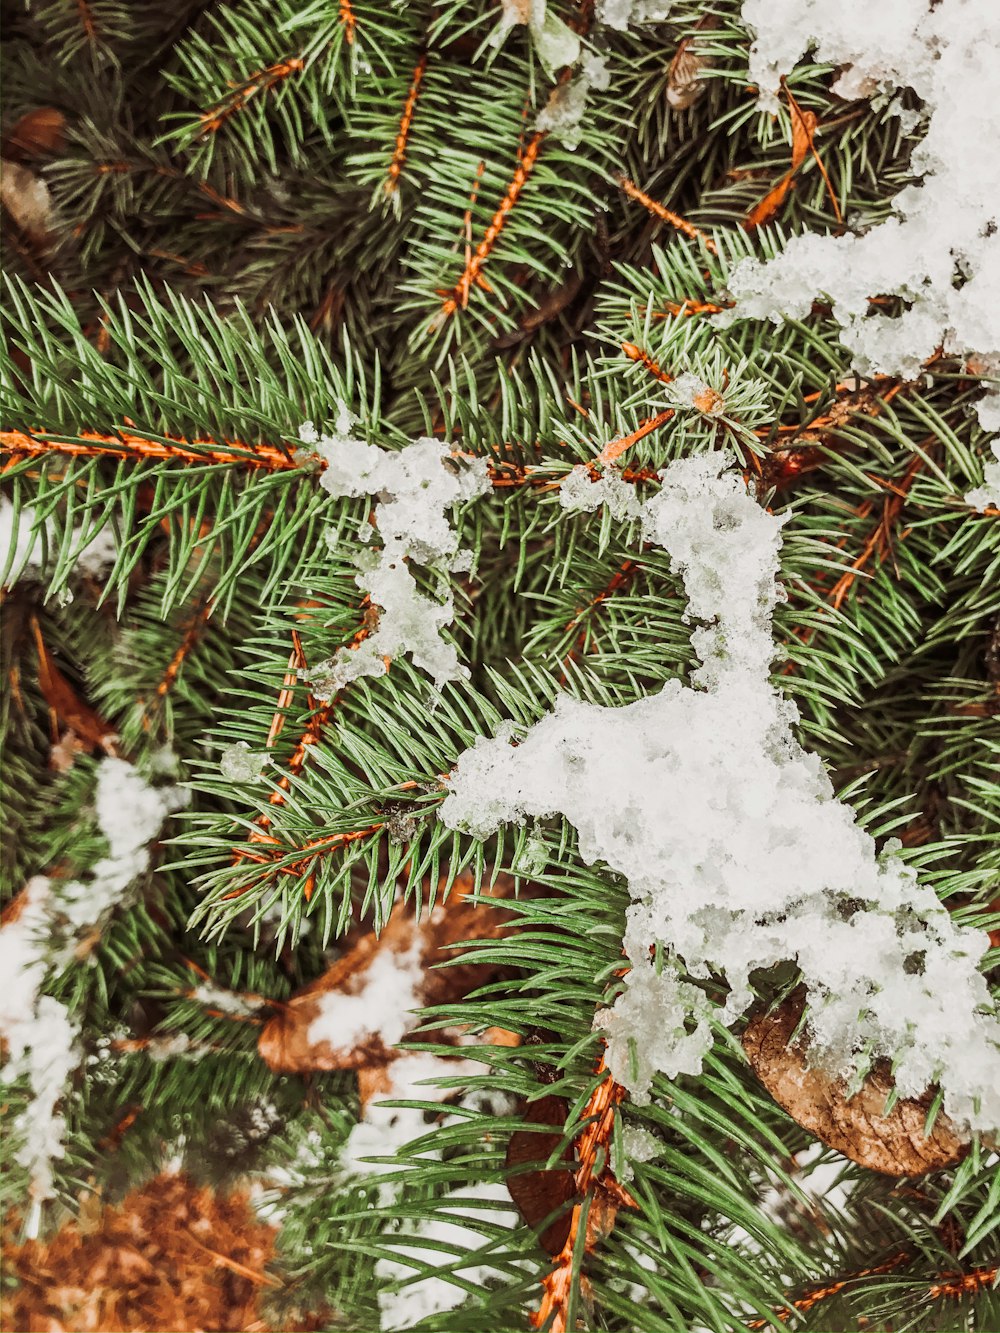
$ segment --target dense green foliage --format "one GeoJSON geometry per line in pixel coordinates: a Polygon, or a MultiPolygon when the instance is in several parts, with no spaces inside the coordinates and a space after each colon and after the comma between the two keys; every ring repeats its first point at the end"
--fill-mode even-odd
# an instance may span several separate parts
{"type": "MultiPolygon", "coordinates": [[[[725,442],[760,472],[762,501],[793,516],[784,531],[778,672],[802,713],[800,735],[877,838],[902,836],[905,856],[957,913],[989,927],[999,885],[1000,528],[960,498],[982,478],[976,384],[944,357],[919,382],[851,390],[849,359],[821,302],[804,323],[718,327],[683,304],[719,302],[735,258],[777,251],[790,231],[834,226],[826,183],[809,158],[773,227],[748,234],[738,224],[788,166],[790,121],[761,116],[745,83],[748,38],[732,0],[680,0],[669,23],[590,35],[612,73],[609,90],[592,92],[576,150],[530,130],[553,85],[522,26],[491,46],[499,12],[489,0],[408,3],[181,0],[173,5],[49,0],[7,6],[4,128],[40,104],[65,114],[65,141],[32,165],[52,192],[51,234],[40,239],[6,217],[2,427],[50,441],[27,451],[6,439],[4,495],[33,509],[48,555],[4,594],[4,898],[34,874],[79,875],[102,854],[91,800],[97,754],[51,763],[54,717],[39,676],[38,637],[141,771],[183,774],[195,795],[168,827],[150,869],[73,964],[53,969],[47,988],[81,1020],[85,1055],[66,1095],[68,1155],[56,1164],[59,1200],[72,1208],[84,1187],[124,1188],[181,1146],[209,1174],[284,1168],[282,1245],[292,1299],[327,1304],[334,1329],[378,1325],[376,1264],[405,1218],[430,1218],[442,1193],[504,1178],[504,1150],[528,1099],[555,1091],[570,1103],[566,1142],[576,1137],[600,1048],[591,1018],[614,995],[627,891],[601,868],[583,865],[573,831],[554,819],[478,844],[440,824],[441,780],[462,750],[503,721],[535,722],[560,692],[622,705],[691,668],[684,600],[663,553],[608,516],[568,516],[549,485],[663,408],[663,386],[648,367],[694,372],[726,398],[723,417],[684,413],[635,442],[624,459],[642,487],[667,460],[725,442]],[[518,1032],[522,1047],[481,1046],[483,1107],[427,1127],[434,1160],[410,1154],[400,1197],[379,1203],[379,1179],[346,1177],[337,1153],[356,1118],[354,1075],[273,1076],[255,1053],[256,1029],[192,998],[194,979],[280,1001],[321,973],[352,921],[382,922],[397,891],[442,893],[468,867],[479,878],[505,869],[542,888],[517,900],[518,937],[470,944],[516,972],[453,1009],[456,1021],[518,1032]],[[455,639],[472,678],[434,692],[405,660],[342,691],[282,802],[269,801],[313,713],[302,681],[285,704],[266,782],[237,784],[219,775],[224,745],[266,746],[296,632],[311,664],[352,640],[364,623],[354,568],[369,500],[332,500],[296,451],[302,422],[331,422],[341,400],[360,416],[365,438],[385,446],[433,433],[491,461],[496,487],[459,517],[476,573],[455,577],[455,639]],[[665,92],[679,41],[700,30],[705,91],[688,110],[671,111],[665,92]],[[462,309],[445,306],[530,153],[532,165],[462,309]],[[676,231],[621,192],[617,173],[715,239],[718,252],[676,231]],[[119,553],[105,579],[77,568],[78,549],[110,523],[119,553]],[[385,186],[419,62],[425,61],[395,191],[385,186]],[[258,816],[269,816],[269,855],[249,859],[258,816]],[[156,1043],[179,1033],[188,1048],[160,1059],[156,1043]]],[[[652,1104],[620,1115],[659,1134],[662,1154],[634,1165],[636,1202],[584,1264],[577,1326],[615,1330],[738,1329],[818,1286],[877,1268],[791,1320],[809,1329],[986,1329],[1000,1325],[997,1293],[933,1296],[934,1284],[997,1262],[997,1162],[978,1146],[959,1169],[908,1185],[844,1163],[852,1191],[842,1212],[805,1199],[790,1159],[811,1142],[753,1079],[735,1037],[721,1029],[704,1077],[657,1085],[652,1104]],[[762,1201],[783,1180],[784,1211],[762,1201]]],[[[844,216],[878,220],[906,178],[909,143],[886,109],[832,97],[829,68],[804,64],[788,80],[797,102],[819,117],[817,144],[844,216]]],[[[463,1306],[425,1325],[442,1330],[526,1328],[550,1262],[529,1228],[494,1227],[463,1306]]],[[[4,1094],[13,1116],[29,1097],[22,1080],[4,1094]]],[[[24,1198],[25,1172],[10,1166],[7,1197],[24,1198]]],[[[764,1000],[788,987],[788,976],[760,981],[764,1000]]]]}

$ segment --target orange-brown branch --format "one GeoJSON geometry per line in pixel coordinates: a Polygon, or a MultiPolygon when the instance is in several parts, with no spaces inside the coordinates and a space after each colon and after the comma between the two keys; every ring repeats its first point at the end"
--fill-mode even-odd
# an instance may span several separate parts
{"type": "Polygon", "coordinates": [[[465,267],[456,284],[443,303],[440,317],[447,318],[454,314],[457,309],[466,307],[472,287],[483,284],[482,269],[492,253],[510,214],[517,202],[536,164],[545,135],[545,131],[536,131],[528,141],[521,154],[510,184],[482,239],[476,248],[467,258],[465,267]]]}
{"type": "MultiPolygon", "coordinates": [[[[870,1276],[882,1275],[895,1270],[911,1259],[910,1251],[901,1251],[884,1262],[856,1271],[839,1280],[817,1287],[775,1311],[776,1317],[782,1322],[787,1322],[794,1313],[805,1313],[821,1302],[833,1297],[855,1282],[870,1276]]],[[[760,1319],[749,1322],[745,1327],[749,1330],[761,1330],[770,1326],[770,1320],[760,1319]]]]}
{"type": "MultiPolygon", "coordinates": [[[[215,134],[230,118],[244,108],[250,100],[262,93],[268,91],[293,74],[301,72],[306,66],[302,57],[293,57],[275,63],[253,74],[225,100],[212,110],[204,112],[199,117],[203,135],[215,134]]],[[[342,22],[345,5],[349,12],[351,7],[344,1],[341,6],[342,22]]],[[[353,39],[353,13],[351,19],[351,30],[348,41],[353,39]]]]}
{"type": "Polygon", "coordinates": [[[635,1200],[614,1180],[607,1165],[616,1109],[625,1096],[625,1089],[613,1079],[602,1056],[598,1069],[602,1077],[589,1098],[583,1114],[588,1123],[577,1141],[578,1166],[575,1175],[575,1189],[581,1200],[573,1207],[568,1235],[564,1245],[544,1279],[542,1301],[530,1320],[534,1328],[547,1328],[549,1333],[568,1333],[568,1321],[573,1282],[574,1255],[581,1226],[586,1227],[585,1248],[590,1250],[604,1222],[604,1235],[611,1225],[618,1206],[635,1206],[635,1200]],[[595,1194],[603,1191],[606,1217],[595,1225],[590,1213],[600,1203],[595,1194]]]}
{"type": "Polygon", "coordinates": [[[339,20],[343,30],[346,43],[352,45],[356,37],[357,18],[353,11],[352,0],[340,0],[339,7],[339,20]]]}
{"type": "Polygon", "coordinates": [[[385,184],[385,193],[390,196],[397,191],[400,177],[406,159],[409,136],[421,85],[427,66],[427,56],[424,52],[417,64],[404,106],[397,134],[393,156],[389,167],[388,178],[385,184]]]}
{"type": "Polygon", "coordinates": [[[706,302],[700,302],[690,297],[681,302],[666,302],[664,311],[654,312],[652,318],[661,319],[716,314],[732,306],[732,302],[722,305],[706,302]]]}
{"type": "MultiPolygon", "coordinates": [[[[836,611],[842,606],[858,577],[874,557],[879,564],[893,552],[894,526],[907,501],[910,489],[924,462],[923,455],[914,454],[899,484],[882,483],[886,490],[879,519],[869,533],[859,554],[826,595],[826,599],[836,611]]],[[[868,517],[875,508],[875,501],[867,500],[856,511],[860,518],[868,517]]],[[[809,644],[816,632],[816,626],[809,626],[798,637],[800,643],[809,644]]],[[[795,662],[789,661],[783,669],[783,674],[791,674],[795,669],[795,662]]],[[[837,545],[841,547],[847,542],[845,537],[837,545]]]]}
{"type": "Polygon", "coordinates": [[[592,470],[597,466],[605,467],[616,462],[635,444],[672,419],[675,414],[672,409],[666,409],[645,420],[633,431],[606,444],[590,465],[592,470]]]}
{"type": "MultiPolygon", "coordinates": [[[[835,609],[839,609],[859,575],[874,556],[880,564],[892,551],[893,527],[907,501],[910,488],[924,461],[920,454],[914,454],[898,486],[894,486],[884,499],[879,520],[868,535],[860,553],[830,591],[827,597],[835,609]]],[[[870,512],[874,505],[866,501],[865,512],[870,512]]]]}
{"type": "Polygon", "coordinates": [[[636,561],[626,560],[615,573],[604,588],[591,599],[585,606],[581,607],[565,627],[567,631],[574,629],[588,612],[601,604],[629,582],[638,566],[636,561]]]}
{"type": "Polygon", "coordinates": [[[81,23],[87,38],[91,43],[95,42],[97,37],[96,28],[90,8],[88,0],[77,0],[77,7],[81,23]]]}
{"type": "Polygon", "coordinates": [[[622,342],[621,349],[626,357],[641,364],[653,377],[663,383],[670,383],[673,377],[662,369],[649,353],[637,345],[630,342],[622,342]]]}
{"type": "Polygon", "coordinates": [[[711,253],[717,253],[717,248],[713,240],[693,224],[656,201],[634,184],[628,177],[622,175],[617,178],[622,190],[627,196],[640,204],[655,217],[671,226],[691,239],[700,240],[711,253]]]}
{"type": "Polygon", "coordinates": [[[188,626],[180,643],[171,658],[156,688],[155,695],[156,700],[162,700],[173,687],[188,656],[198,641],[211,616],[215,604],[209,597],[191,617],[188,626]]]}
{"type": "Polygon", "coordinates": [[[288,453],[273,445],[250,445],[235,441],[218,442],[212,439],[150,438],[126,432],[111,434],[84,431],[72,439],[43,433],[5,430],[0,432],[0,452],[20,457],[42,457],[52,454],[85,457],[107,456],[116,458],[129,457],[145,460],[177,459],[192,462],[238,465],[265,470],[293,470],[299,466],[288,453]]]}
{"type": "Polygon", "coordinates": [[[977,1268],[966,1273],[956,1273],[944,1275],[941,1279],[930,1286],[929,1294],[932,1299],[940,1299],[944,1298],[959,1299],[965,1296],[972,1296],[983,1290],[994,1287],[1000,1270],[996,1264],[990,1267],[977,1268]]]}
{"type": "MultiPolygon", "coordinates": [[[[247,861],[264,867],[264,876],[282,874],[297,878],[305,877],[303,894],[308,902],[311,898],[315,881],[315,864],[318,859],[380,831],[385,825],[385,821],[378,821],[362,829],[308,841],[299,847],[290,847],[271,835],[255,830],[250,841],[263,845],[259,852],[248,847],[240,848],[233,861],[247,861]],[[289,853],[302,853],[287,864],[279,864],[289,853]]],[[[225,900],[240,898],[247,888],[241,888],[225,895],[225,900]]]]}

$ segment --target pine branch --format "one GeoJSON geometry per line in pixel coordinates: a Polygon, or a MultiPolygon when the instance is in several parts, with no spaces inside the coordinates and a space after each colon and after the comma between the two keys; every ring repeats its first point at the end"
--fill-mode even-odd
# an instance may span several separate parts
{"type": "Polygon", "coordinates": [[[625,1089],[615,1082],[606,1068],[603,1055],[597,1069],[598,1081],[583,1110],[584,1128],[577,1142],[577,1168],[574,1178],[575,1190],[582,1200],[573,1206],[567,1238],[550,1271],[544,1275],[542,1301],[532,1316],[531,1326],[554,1333],[565,1333],[574,1326],[582,1262],[585,1254],[593,1249],[602,1234],[613,1226],[615,1214],[619,1206],[634,1207],[635,1202],[628,1193],[611,1175],[607,1164],[617,1107],[626,1096],[625,1089]]]}

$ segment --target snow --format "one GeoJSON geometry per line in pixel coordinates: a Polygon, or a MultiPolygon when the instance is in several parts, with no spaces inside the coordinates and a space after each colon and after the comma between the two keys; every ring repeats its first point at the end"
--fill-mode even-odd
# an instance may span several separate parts
{"type": "Polygon", "coordinates": [[[404,952],[395,953],[387,949],[377,950],[365,973],[362,987],[353,995],[342,989],[327,991],[319,995],[317,1012],[308,1029],[308,1040],[313,1046],[324,1042],[338,1050],[351,1050],[378,1036],[387,1049],[397,1044],[412,1026],[412,1013],[421,1006],[420,991],[424,973],[421,962],[422,952],[418,936],[412,947],[404,952]]]}
{"type": "MultiPolygon", "coordinates": [[[[440,815],[447,825],[485,839],[504,822],[562,814],[577,830],[581,857],[624,878],[631,894],[623,944],[631,964],[621,995],[595,1022],[606,1033],[610,1071],[640,1101],[648,1099],[653,1074],[698,1074],[712,1042],[711,1023],[735,1024],[754,1002],[750,973],[796,960],[809,992],[811,1059],[845,1078],[865,1073],[867,1059],[890,1058],[900,1096],[918,1096],[940,1081],[946,1113],[966,1132],[1000,1127],[1000,1020],[977,964],[989,946],[986,934],[958,926],[930,888],[920,884],[891,841],[881,852],[836,795],[818,756],[806,752],[794,737],[797,709],[769,681],[782,526],[787,516],[771,515],[758,505],[724,451],[674,461],[660,473],[662,488],[642,506],[643,537],[665,549],[686,590],[693,645],[701,662],[688,687],[671,680],[659,693],[615,709],[564,697],[513,746],[509,727],[459,756],[440,815]],[[716,976],[728,982],[728,1000],[718,1010],[695,982],[716,976]]],[[[594,483],[594,503],[601,503],[605,488],[594,483]]]]}
{"type": "MultiPolygon", "coordinates": [[[[4,586],[12,586],[25,572],[39,573],[52,562],[55,554],[55,530],[50,520],[39,520],[35,508],[24,504],[19,509],[5,496],[0,498],[0,570],[11,552],[10,567],[4,578],[4,586]]],[[[88,576],[101,577],[117,558],[117,543],[112,527],[106,526],[90,538],[77,555],[76,568],[88,576]]],[[[72,542],[74,546],[80,541],[83,529],[79,524],[73,531],[72,542]]]]}
{"type": "Polygon", "coordinates": [[[583,122],[589,94],[592,90],[606,91],[610,85],[610,75],[605,59],[587,52],[582,56],[580,72],[570,82],[555,84],[547,103],[536,119],[535,129],[553,134],[570,150],[575,149],[583,139],[584,131],[583,122]]]}
{"type": "Polygon", "coordinates": [[[452,455],[449,445],[439,440],[422,437],[397,452],[368,444],[350,434],[358,419],[341,403],[333,436],[321,436],[306,422],[299,435],[326,463],[320,483],[333,497],[381,496],[373,517],[382,545],[381,549],[363,551],[356,557],[358,586],[381,611],[377,628],[353,648],[342,648],[332,659],[315,667],[308,677],[318,698],[329,698],[355,678],[385,674],[387,660],[409,653],[415,665],[429,673],[437,689],[448,681],[467,677],[468,671],[460,664],[456,648],[441,636],[454,617],[454,602],[448,580],[455,568],[467,568],[468,552],[459,550],[457,536],[448,519],[448,511],[485,493],[491,487],[486,460],[452,455]],[[432,600],[419,590],[410,566],[415,562],[438,574],[440,600],[432,600]]]}
{"type": "MultiPolygon", "coordinates": [[[[478,1071],[473,1062],[456,1058],[444,1058],[423,1052],[403,1052],[386,1069],[388,1086],[382,1094],[368,1103],[362,1117],[349,1134],[340,1157],[341,1166],[355,1176],[380,1175],[399,1170],[404,1163],[400,1161],[377,1162],[365,1160],[373,1157],[392,1158],[430,1130],[423,1111],[419,1108],[393,1107],[386,1104],[390,1100],[435,1102],[458,1096],[459,1088],[438,1085],[435,1081],[467,1077],[478,1071]]],[[[380,1205],[388,1208],[399,1193],[400,1185],[396,1182],[379,1186],[380,1205]]],[[[423,1156],[437,1157],[438,1153],[430,1151],[423,1156]]]]}
{"type": "Polygon", "coordinates": [[[484,1264],[473,1263],[469,1252],[485,1247],[491,1227],[512,1229],[519,1224],[505,1187],[501,1183],[475,1182],[435,1200],[436,1217],[422,1221],[411,1233],[422,1243],[407,1245],[399,1238],[391,1242],[400,1260],[380,1258],[376,1265],[376,1276],[383,1285],[378,1295],[382,1330],[404,1330],[424,1319],[455,1309],[469,1299],[468,1287],[486,1287],[497,1274],[495,1259],[488,1255],[484,1264]],[[418,1266],[436,1268],[451,1267],[460,1256],[467,1256],[454,1276],[422,1276],[395,1291],[385,1289],[388,1284],[415,1276],[418,1266]],[[428,1247],[427,1241],[447,1247],[442,1251],[428,1247]],[[414,1264],[408,1264],[405,1257],[412,1256],[414,1264]],[[497,1202],[506,1206],[498,1209],[497,1202]]]}
{"type": "Polygon", "coordinates": [[[41,1202],[53,1195],[53,1162],[64,1154],[65,1120],[57,1109],[67,1080],[79,1063],[78,1026],[65,1005],[41,992],[48,975],[76,961],[75,943],[118,903],[129,886],[149,865],[148,843],[156,837],[166,816],[186,803],[188,793],[178,788],[151,788],[132,766],[116,758],[102,758],[96,771],[95,810],[99,829],[108,842],[108,854],[96,862],[86,880],[63,882],[37,875],[25,885],[19,915],[0,930],[0,1031],[10,1056],[0,1078],[7,1082],[26,1075],[33,1101],[16,1123],[15,1134],[23,1140],[15,1156],[30,1172],[33,1207],[28,1230],[37,1233],[41,1202]]]}
{"type": "Polygon", "coordinates": [[[572,513],[591,511],[602,503],[616,520],[640,519],[644,513],[643,504],[637,495],[635,486],[623,481],[619,470],[612,465],[605,468],[603,476],[593,481],[587,465],[576,465],[562,480],[559,490],[559,501],[562,508],[572,513]]]}
{"type": "Polygon", "coordinates": [[[225,989],[210,982],[202,982],[190,990],[189,998],[207,1008],[220,1012],[237,1019],[251,1016],[254,1012],[267,1004],[267,999],[225,989]]]}
{"type": "Polygon", "coordinates": [[[580,55],[581,45],[579,36],[548,7],[546,0],[500,0],[500,24],[491,38],[491,45],[500,46],[513,27],[527,25],[536,54],[543,67],[550,77],[560,70],[575,64],[580,55]]]}
{"type": "Polygon", "coordinates": [[[241,741],[228,746],[224,749],[220,759],[220,772],[226,780],[234,782],[258,782],[263,775],[263,769],[268,760],[267,751],[255,752],[246,741],[241,741]]]}
{"type": "Polygon", "coordinates": [[[652,1161],[663,1152],[663,1144],[659,1138],[646,1128],[636,1125],[626,1125],[622,1132],[622,1144],[624,1159],[617,1173],[620,1182],[627,1185],[634,1177],[633,1163],[652,1161]]]}
{"type": "Polygon", "coordinates": [[[684,372],[675,377],[666,388],[667,400],[676,406],[693,408],[706,415],[715,416],[723,415],[725,408],[725,400],[716,390],[690,372],[684,372]]]}
{"type": "Polygon", "coordinates": [[[964,498],[966,503],[981,512],[991,508],[1000,508],[1000,440],[993,442],[991,447],[995,460],[986,462],[984,466],[984,484],[967,493],[964,498]]]}
{"type": "Polygon", "coordinates": [[[598,22],[617,30],[624,31],[631,25],[658,22],[668,18],[673,7],[673,0],[598,0],[595,10],[595,16],[598,22]]]}
{"type": "MultiPolygon", "coordinates": [[[[767,262],[749,258],[736,264],[727,282],[736,307],[716,317],[722,326],[743,319],[802,319],[816,296],[828,298],[857,371],[914,378],[937,350],[976,361],[997,359],[1000,347],[1000,155],[984,148],[1000,139],[1000,103],[995,95],[995,73],[1000,64],[1000,12],[993,0],[890,0],[875,8],[863,0],[846,0],[833,6],[821,0],[743,0],[742,19],[755,33],[748,74],[763,110],[777,110],[779,81],[811,47],[817,60],[843,68],[831,91],[847,98],[888,97],[901,88],[911,88],[922,101],[927,131],[912,153],[911,170],[917,181],[895,195],[892,217],[866,231],[838,236],[803,235],[790,239],[782,253],[767,262]],[[869,314],[869,298],[894,293],[907,303],[902,315],[869,314]]],[[[1000,428],[995,396],[981,407],[983,429],[1000,428]]]]}
{"type": "MultiPolygon", "coordinates": [[[[99,578],[114,564],[118,553],[118,543],[112,526],[105,526],[91,538],[77,556],[76,567],[85,574],[94,578],[99,578]]],[[[74,542],[78,539],[81,529],[77,528],[74,532],[74,542]]]]}
{"type": "Polygon", "coordinates": [[[79,932],[98,922],[105,912],[114,906],[131,883],[148,868],[150,861],[149,844],[158,834],[166,817],[187,804],[190,794],[181,787],[151,787],[131,764],[118,758],[104,758],[98,765],[95,804],[99,830],[108,841],[108,855],[98,860],[92,868],[86,881],[70,881],[54,884],[59,916],[79,932]]]}

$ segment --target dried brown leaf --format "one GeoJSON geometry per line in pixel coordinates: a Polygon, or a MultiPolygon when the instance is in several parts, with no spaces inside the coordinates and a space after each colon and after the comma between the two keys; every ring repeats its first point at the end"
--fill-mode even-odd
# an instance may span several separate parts
{"type": "Polygon", "coordinates": [[[790,169],[751,211],[743,224],[745,230],[752,230],[770,219],[777,211],[789,192],[794,178],[812,148],[813,135],[818,123],[815,114],[809,111],[802,111],[794,101],[788,99],[792,125],[792,152],[790,169]]]}
{"type": "Polygon", "coordinates": [[[52,206],[50,193],[44,180],[26,166],[12,160],[0,160],[0,201],[16,225],[28,240],[39,247],[46,246],[50,240],[52,206]]]}
{"type": "Polygon", "coordinates": [[[28,158],[57,153],[63,147],[65,140],[65,117],[58,109],[46,106],[29,111],[19,119],[3,138],[2,157],[20,162],[28,158]]]}
{"type": "MultiPolygon", "coordinates": [[[[568,1203],[576,1193],[571,1145],[567,1144],[562,1155],[568,1166],[508,1174],[506,1181],[508,1191],[528,1226],[534,1228],[557,1209],[568,1203]]],[[[549,1095],[529,1104],[524,1115],[525,1124],[553,1126],[553,1133],[524,1130],[514,1131],[509,1142],[506,1157],[506,1169],[511,1172],[528,1163],[544,1163],[558,1146],[568,1112],[568,1103],[560,1097],[549,1095]]],[[[571,1214],[569,1209],[552,1221],[540,1235],[539,1244],[555,1256],[563,1249],[570,1230],[571,1214]]]]}
{"type": "MultiPolygon", "coordinates": [[[[324,997],[334,992],[355,997],[364,990],[374,963],[388,953],[405,956],[418,947],[422,974],[414,1008],[453,1002],[495,977],[500,970],[495,964],[466,962],[439,968],[453,957],[451,946],[465,939],[498,938],[514,918],[509,909],[468,900],[471,880],[457,881],[448,898],[417,922],[412,904],[397,903],[380,935],[367,933],[323,974],[286,1003],[263,1027],[257,1048],[262,1059],[275,1071],[298,1073],[322,1070],[358,1070],[388,1063],[395,1057],[394,1047],[385,1045],[376,1033],[361,1042],[338,1046],[311,1038],[309,1029],[322,1010],[324,997]]],[[[513,880],[500,878],[487,893],[498,901],[513,894],[513,880]]]]}
{"type": "Polygon", "coordinates": [[[706,89],[706,83],[701,76],[705,70],[711,68],[715,61],[700,51],[696,33],[681,40],[671,61],[668,71],[666,99],[672,109],[682,111],[691,107],[702,97],[706,89]]]}
{"type": "Polygon", "coordinates": [[[803,1013],[804,995],[798,990],[774,1010],[752,1018],[743,1036],[743,1046],[753,1071],[774,1098],[800,1125],[822,1141],[864,1167],[892,1176],[918,1175],[952,1166],[963,1158],[968,1148],[945,1113],[938,1113],[931,1134],[924,1134],[931,1097],[898,1100],[888,1115],[882,1114],[894,1085],[887,1070],[875,1069],[850,1099],[844,1082],[810,1066],[802,1042],[792,1039],[803,1013]]]}
{"type": "Polygon", "coordinates": [[[118,736],[104,719],[82,699],[60,670],[43,639],[38,618],[33,615],[30,621],[38,658],[38,677],[39,689],[52,712],[90,749],[98,748],[110,755],[117,754],[118,736]]]}

